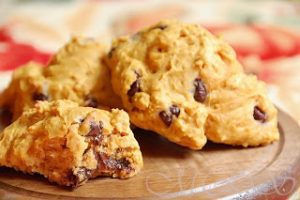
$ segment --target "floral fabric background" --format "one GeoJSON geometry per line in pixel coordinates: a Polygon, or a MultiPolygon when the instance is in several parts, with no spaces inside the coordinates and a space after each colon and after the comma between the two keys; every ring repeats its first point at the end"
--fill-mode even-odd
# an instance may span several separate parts
{"type": "MultiPolygon", "coordinates": [[[[69,0],[60,1],[56,0],[40,1],[28,0],[0,0],[0,90],[8,84],[12,70],[29,61],[34,61],[46,64],[50,56],[69,39],[71,35],[81,35],[98,38],[108,45],[113,37],[134,32],[142,27],[156,22],[161,19],[168,18],[177,18],[189,22],[197,23],[207,28],[215,34],[220,35],[232,45],[237,52],[239,58],[248,73],[253,73],[268,84],[269,94],[275,103],[294,117],[299,123],[300,117],[300,109],[298,105],[300,101],[300,1],[251,1],[225,0],[221,1],[215,0],[193,0],[189,1],[173,0],[145,0],[141,1],[135,0],[112,1],[98,0],[75,1],[69,0]]],[[[291,198],[300,200],[300,195],[296,194],[291,198]]]]}

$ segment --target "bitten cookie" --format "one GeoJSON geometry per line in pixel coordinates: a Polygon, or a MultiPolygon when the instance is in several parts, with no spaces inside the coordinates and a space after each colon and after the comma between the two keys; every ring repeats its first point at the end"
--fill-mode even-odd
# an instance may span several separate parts
{"type": "Polygon", "coordinates": [[[155,25],[145,29],[130,37],[122,37],[113,42],[112,49],[106,58],[112,73],[112,83],[114,91],[122,98],[123,104],[129,113],[131,121],[137,126],[141,128],[157,132],[171,141],[184,146],[194,149],[200,149],[206,144],[205,127],[207,117],[210,111],[208,104],[208,98],[210,91],[218,89],[227,78],[234,74],[242,72],[242,68],[236,58],[235,51],[222,40],[214,36],[204,29],[196,25],[185,24],[177,21],[173,21],[165,20],[155,25]]]}
{"type": "Polygon", "coordinates": [[[88,179],[100,176],[110,176],[116,178],[128,178],[138,173],[143,165],[142,157],[139,146],[132,132],[129,127],[129,118],[126,112],[114,108],[111,112],[88,107],[79,107],[77,104],[67,100],[59,100],[51,102],[38,102],[35,107],[27,110],[13,123],[5,129],[0,136],[0,165],[13,168],[26,173],[38,173],[49,179],[49,181],[54,182],[60,185],[75,187],[84,184],[88,179]]]}
{"type": "Polygon", "coordinates": [[[266,91],[265,84],[262,82],[257,80],[255,76],[242,74],[238,74],[228,78],[224,83],[220,89],[215,90],[210,93],[208,101],[212,111],[209,114],[206,125],[206,135],[208,139],[214,142],[235,145],[241,145],[245,147],[250,146],[255,146],[268,144],[279,139],[279,134],[277,126],[277,110],[266,95],[266,91]]]}
{"type": "Polygon", "coordinates": [[[79,38],[74,38],[61,49],[58,52],[52,59],[50,63],[47,67],[43,67],[37,64],[31,63],[16,70],[13,75],[11,83],[1,96],[0,106],[8,108],[13,114],[14,120],[22,114],[23,110],[32,107],[38,101],[64,99],[68,99],[76,102],[83,106],[97,107],[101,105],[113,108],[117,107],[121,107],[121,100],[113,92],[110,81],[110,75],[107,66],[103,65],[102,58],[106,53],[103,46],[91,39],[79,38]]]}

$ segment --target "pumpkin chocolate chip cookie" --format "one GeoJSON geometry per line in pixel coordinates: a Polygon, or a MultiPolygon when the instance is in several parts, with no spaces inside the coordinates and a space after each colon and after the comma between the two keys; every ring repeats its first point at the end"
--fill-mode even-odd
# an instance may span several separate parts
{"type": "MultiPolygon", "coordinates": [[[[278,134],[275,121],[277,120],[273,105],[267,99],[262,90],[256,91],[257,80],[253,81],[252,90],[256,97],[246,98],[247,91],[235,95],[243,97],[242,104],[248,108],[251,99],[251,108],[254,113],[249,116],[253,118],[252,125],[233,123],[232,126],[243,126],[235,130],[247,130],[241,138],[244,142],[236,140],[228,141],[215,139],[214,135],[229,135],[231,121],[229,116],[230,110],[225,110],[228,114],[227,119],[218,118],[224,111],[220,109],[216,109],[211,96],[217,93],[221,98],[224,85],[229,78],[238,75],[243,75],[243,70],[236,57],[235,53],[231,47],[221,39],[214,36],[200,26],[182,23],[174,20],[164,20],[155,25],[145,29],[130,37],[122,37],[115,40],[107,57],[107,62],[110,68],[112,76],[112,83],[115,93],[121,97],[124,106],[129,113],[132,123],[138,127],[156,132],[173,142],[194,149],[200,149],[206,144],[206,134],[210,140],[224,143],[247,146],[267,143],[276,139],[278,134]],[[263,112],[271,117],[270,129],[266,128],[261,130],[270,130],[266,137],[259,137],[251,141],[257,131],[254,125],[261,126],[258,121],[266,121],[263,112]],[[267,105],[269,110],[262,105],[267,105]],[[248,139],[246,134],[250,134],[248,139]]],[[[248,110],[244,110],[242,114],[248,114],[248,110]]],[[[238,131],[231,134],[239,134],[238,131]]]]}
{"type": "Polygon", "coordinates": [[[234,51],[224,42],[214,36],[204,29],[196,25],[185,24],[177,21],[171,21],[165,20],[149,28],[143,30],[130,37],[122,37],[114,41],[113,45],[107,60],[112,72],[112,83],[114,91],[121,97],[124,105],[130,115],[131,121],[137,126],[141,128],[154,131],[176,143],[194,149],[201,149],[206,143],[205,129],[204,129],[209,110],[206,105],[209,92],[217,88],[225,79],[231,75],[242,71],[242,68],[236,59],[234,51]]]}
{"type": "Polygon", "coordinates": [[[43,67],[37,64],[31,63],[16,70],[13,75],[11,83],[1,96],[0,106],[8,108],[13,114],[14,121],[23,111],[33,106],[38,101],[50,101],[60,99],[68,99],[76,102],[83,106],[96,107],[102,106],[115,107],[121,107],[121,101],[113,92],[110,82],[110,75],[107,66],[103,65],[102,58],[106,53],[103,46],[91,39],[79,38],[74,38],[61,49],[58,52],[52,59],[50,63],[47,67],[43,67]]]}
{"type": "Polygon", "coordinates": [[[66,100],[52,101],[54,102],[39,101],[34,107],[27,110],[14,122],[11,125],[4,129],[0,136],[0,166],[11,167],[26,173],[38,173],[46,177],[52,182],[58,183],[59,185],[75,187],[84,184],[88,179],[100,176],[109,176],[117,178],[128,178],[138,173],[143,164],[142,157],[139,146],[132,132],[129,127],[129,118],[126,112],[114,108],[111,112],[89,107],[79,107],[76,103],[66,100]]]}

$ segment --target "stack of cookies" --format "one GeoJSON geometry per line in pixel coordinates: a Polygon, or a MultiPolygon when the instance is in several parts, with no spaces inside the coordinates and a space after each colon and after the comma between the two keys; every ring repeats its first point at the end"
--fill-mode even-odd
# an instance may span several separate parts
{"type": "Polygon", "coordinates": [[[265,84],[252,75],[245,74],[232,48],[221,39],[216,37],[197,25],[186,24],[173,20],[164,20],[131,36],[121,37],[114,41],[108,53],[103,46],[92,39],[74,38],[54,55],[47,67],[32,63],[15,70],[10,86],[0,96],[0,106],[12,113],[12,123],[0,134],[0,165],[14,168],[27,173],[40,173],[53,182],[66,186],[76,187],[97,176],[108,176],[122,178],[128,178],[138,173],[143,166],[142,155],[138,144],[130,128],[130,122],[139,128],[156,132],[170,141],[194,150],[202,149],[208,140],[218,143],[248,147],[268,144],[279,139],[279,133],[277,127],[277,110],[266,95],[265,84]]]}

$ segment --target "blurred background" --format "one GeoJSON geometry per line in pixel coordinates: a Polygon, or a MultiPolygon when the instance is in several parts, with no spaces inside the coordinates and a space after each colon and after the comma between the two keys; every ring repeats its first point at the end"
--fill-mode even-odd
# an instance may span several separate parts
{"type": "MultiPolygon", "coordinates": [[[[89,37],[96,37],[108,46],[112,38],[120,35],[132,33],[141,28],[166,18],[177,18],[187,22],[196,23],[205,27],[215,34],[220,35],[231,44],[236,51],[239,59],[247,72],[255,74],[267,83],[269,94],[275,103],[290,114],[296,119],[300,121],[300,21],[300,1],[243,0],[135,0],[36,0],[0,0],[0,89],[5,86],[9,80],[12,70],[29,61],[34,61],[47,64],[49,57],[73,35],[81,35],[89,37]]],[[[296,194],[293,199],[300,199],[300,195],[296,194]]]]}

